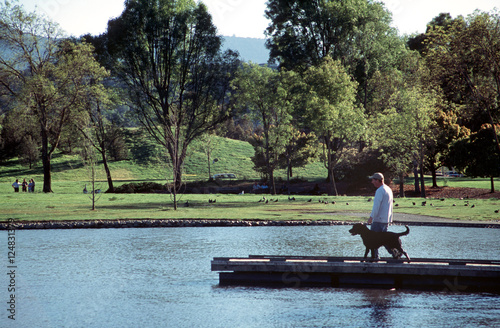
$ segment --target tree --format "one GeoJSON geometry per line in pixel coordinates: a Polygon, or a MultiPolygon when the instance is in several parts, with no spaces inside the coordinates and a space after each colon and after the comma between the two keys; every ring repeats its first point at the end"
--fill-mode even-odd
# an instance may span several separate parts
{"type": "Polygon", "coordinates": [[[255,149],[254,163],[257,169],[262,157],[265,164],[265,169],[261,169],[267,176],[274,194],[276,193],[274,178],[274,172],[279,164],[279,158],[285,151],[286,146],[292,137],[292,114],[298,94],[296,90],[299,82],[297,74],[286,70],[275,71],[268,67],[244,64],[233,83],[234,88],[237,92],[236,101],[242,106],[248,107],[251,116],[262,125],[262,135],[256,135],[251,142],[255,149]]]}
{"type": "MultiPolygon", "coordinates": [[[[98,157],[96,153],[97,147],[95,146],[96,142],[92,140],[93,138],[93,131],[88,131],[84,134],[87,136],[84,141],[81,153],[81,158],[84,166],[87,172],[87,180],[90,185],[88,189],[86,183],[83,192],[87,194],[92,204],[91,210],[95,210],[97,201],[99,200],[102,194],[101,193],[100,183],[98,182],[99,178],[99,172],[98,157]]],[[[90,127],[87,129],[93,130],[95,127],[90,127]]]]}
{"type": "Polygon", "coordinates": [[[368,0],[292,0],[269,0],[265,16],[272,22],[266,31],[268,38],[266,44],[270,52],[271,60],[277,60],[281,67],[302,72],[311,66],[319,65],[326,56],[339,61],[358,82],[358,101],[366,108],[369,101],[368,82],[374,72],[392,67],[398,56],[406,51],[404,43],[397,35],[397,31],[390,26],[391,20],[391,14],[385,9],[381,3],[368,0]]]}
{"type": "Polygon", "coordinates": [[[365,132],[365,116],[361,107],[355,105],[355,99],[357,83],[353,81],[338,61],[334,61],[330,57],[326,57],[318,67],[310,67],[304,74],[305,89],[303,93],[306,111],[305,116],[309,126],[321,140],[324,150],[323,159],[328,172],[328,178],[336,195],[338,194],[335,179],[335,166],[342,158],[342,153],[350,143],[357,141],[365,132]]]}
{"type": "Polygon", "coordinates": [[[207,157],[208,179],[210,179],[212,175],[211,172],[211,164],[212,164],[218,161],[218,159],[216,158],[212,159],[212,155],[213,151],[217,148],[219,144],[219,140],[214,133],[206,133],[200,137],[200,146],[201,150],[207,157]]]}
{"type": "Polygon", "coordinates": [[[164,148],[172,163],[173,194],[174,208],[177,209],[177,193],[182,184],[182,169],[190,143],[206,132],[214,130],[218,124],[228,119],[231,114],[231,104],[229,100],[229,83],[239,63],[236,53],[229,51],[221,53],[221,37],[216,34],[216,29],[205,6],[190,0],[173,1],[169,0],[149,1],[130,0],[126,2],[126,6],[121,16],[108,22],[107,38],[108,42],[107,48],[113,60],[114,70],[130,90],[130,105],[135,111],[140,122],[154,139],[164,148]]]}
{"type": "Polygon", "coordinates": [[[0,7],[0,42],[2,46],[0,53],[0,87],[7,91],[14,100],[38,119],[41,138],[41,154],[44,175],[43,192],[52,192],[51,183],[51,156],[58,147],[63,130],[67,127],[72,118],[72,112],[80,110],[83,97],[107,74],[93,58],[92,47],[86,43],[76,44],[60,38],[62,34],[57,25],[32,13],[26,13],[21,6],[5,2],[0,7]]]}
{"type": "Polygon", "coordinates": [[[31,170],[32,165],[40,159],[40,138],[37,120],[22,108],[12,107],[3,117],[1,136],[1,150],[0,160],[17,156],[22,164],[30,165],[29,166],[31,170]]]}
{"type": "MultiPolygon", "coordinates": [[[[484,123],[488,123],[494,128],[499,123],[500,115],[500,16],[498,12],[486,13],[477,11],[466,19],[459,17],[445,26],[435,26],[427,32],[427,62],[436,78],[444,87],[451,100],[457,103],[466,105],[467,112],[462,115],[466,125],[473,131],[477,131],[484,123]]],[[[500,144],[496,133],[494,133],[498,152],[500,153],[500,144]]]]}
{"type": "Polygon", "coordinates": [[[418,86],[408,86],[402,83],[400,87],[390,94],[390,98],[383,107],[384,111],[371,118],[372,147],[379,150],[384,161],[400,179],[400,196],[404,198],[404,177],[415,160],[420,170],[421,195],[425,198],[425,187],[423,177],[424,170],[425,146],[429,139],[431,139],[432,125],[434,120],[436,107],[434,96],[418,86]]]}
{"type": "Polygon", "coordinates": [[[289,186],[290,177],[293,177],[293,168],[302,167],[311,162],[312,160],[317,159],[318,147],[318,138],[313,132],[309,133],[302,132],[295,128],[292,132],[292,136],[285,148],[285,152],[279,157],[279,168],[286,169],[287,173],[287,182],[289,186]]]}
{"type": "MultiPolygon", "coordinates": [[[[108,184],[108,188],[107,192],[114,192],[114,186],[108,162],[107,154],[110,152],[112,142],[120,135],[114,133],[113,124],[105,116],[105,112],[114,107],[116,108],[116,101],[114,101],[108,96],[113,94],[112,90],[104,88],[102,85],[93,89],[93,93],[89,93],[85,100],[84,109],[86,113],[83,117],[84,123],[78,123],[77,127],[84,136],[86,140],[85,144],[94,148],[100,154],[106,174],[108,184]]],[[[95,161],[93,151],[91,161],[95,161]]],[[[89,166],[94,167],[93,162],[89,162],[89,166]]]]}
{"type": "Polygon", "coordinates": [[[437,188],[437,176],[436,172],[439,167],[445,164],[446,155],[450,146],[456,141],[467,137],[470,133],[469,129],[459,124],[459,118],[457,114],[460,110],[460,106],[440,98],[437,104],[438,109],[435,118],[435,124],[431,125],[432,130],[430,133],[433,137],[430,142],[426,142],[426,151],[425,166],[430,170],[432,177],[433,188],[437,188]]]}
{"type": "Polygon", "coordinates": [[[495,136],[495,130],[490,124],[486,124],[477,132],[472,134],[467,138],[456,141],[451,147],[448,157],[451,164],[460,171],[471,177],[489,177],[491,182],[491,193],[495,193],[494,178],[500,176],[500,154],[496,151],[495,136]]]}

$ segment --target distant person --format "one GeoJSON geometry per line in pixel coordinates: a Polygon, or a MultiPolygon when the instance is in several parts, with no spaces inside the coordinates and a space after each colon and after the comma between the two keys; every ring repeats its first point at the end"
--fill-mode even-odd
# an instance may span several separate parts
{"type": "Polygon", "coordinates": [[[22,192],[27,192],[28,183],[25,178],[24,180],[23,178],[22,187],[22,192]]]}
{"type": "MultiPolygon", "coordinates": [[[[375,173],[370,177],[372,184],[377,188],[371,213],[367,223],[372,226],[370,230],[378,232],[387,232],[388,226],[392,222],[393,216],[393,193],[390,187],[384,183],[384,177],[382,173],[375,173]]],[[[375,254],[372,254],[373,257],[378,258],[378,250],[375,250],[375,254]]],[[[390,254],[392,254],[391,250],[387,249],[390,254]]]]}
{"type": "Polygon", "coordinates": [[[34,179],[30,179],[28,186],[28,192],[34,192],[35,188],[35,183],[34,179]]]}
{"type": "Polygon", "coordinates": [[[20,186],[19,181],[17,178],[16,180],[12,185],[13,189],[14,187],[14,192],[19,192],[19,188],[20,186]]]}

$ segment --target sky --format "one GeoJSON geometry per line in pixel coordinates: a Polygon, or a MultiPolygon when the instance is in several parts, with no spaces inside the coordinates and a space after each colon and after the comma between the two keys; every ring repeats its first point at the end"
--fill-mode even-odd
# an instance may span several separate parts
{"type": "MultiPolygon", "coordinates": [[[[58,22],[63,30],[69,35],[78,36],[89,33],[93,35],[98,35],[106,31],[108,20],[119,16],[124,8],[124,0],[18,0],[28,12],[35,10],[45,15],[54,21],[58,22]]],[[[500,10],[500,0],[383,0],[387,9],[393,14],[393,26],[399,30],[400,35],[425,32],[426,24],[443,12],[450,13],[453,18],[460,15],[465,16],[470,14],[476,9],[489,12],[495,7],[500,10]]],[[[218,29],[219,34],[226,36],[236,36],[241,37],[264,38],[264,31],[269,23],[264,16],[267,0],[204,0],[218,29]]]]}

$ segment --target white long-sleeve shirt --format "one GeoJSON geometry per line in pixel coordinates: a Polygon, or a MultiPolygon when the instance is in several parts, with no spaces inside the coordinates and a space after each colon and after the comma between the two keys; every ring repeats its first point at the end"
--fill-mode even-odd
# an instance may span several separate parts
{"type": "Polygon", "coordinates": [[[371,212],[370,217],[373,218],[373,222],[377,222],[387,224],[392,222],[393,212],[393,194],[391,188],[384,184],[376,190],[373,207],[371,212]]]}

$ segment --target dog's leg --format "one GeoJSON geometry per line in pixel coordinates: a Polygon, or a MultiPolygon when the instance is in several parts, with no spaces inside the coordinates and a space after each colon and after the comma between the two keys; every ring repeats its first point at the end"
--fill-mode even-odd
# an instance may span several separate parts
{"type": "Polygon", "coordinates": [[[369,248],[366,247],[364,256],[364,260],[363,260],[364,262],[367,258],[369,250],[370,252],[369,248]]]}
{"type": "Polygon", "coordinates": [[[371,255],[372,261],[378,261],[379,259],[379,258],[376,252],[377,250],[377,248],[373,248],[372,250],[371,248],[371,255]]]}
{"type": "Polygon", "coordinates": [[[393,249],[392,248],[390,252],[394,259],[399,259],[401,258],[402,252],[401,252],[396,248],[393,249]]]}
{"type": "Polygon", "coordinates": [[[411,261],[408,255],[405,251],[401,249],[402,251],[402,255],[403,253],[408,260],[409,263],[411,261]]]}
{"type": "Polygon", "coordinates": [[[397,251],[399,254],[399,258],[403,257],[401,256],[404,255],[408,260],[409,263],[410,261],[410,259],[408,255],[402,248],[403,247],[398,247],[400,248],[396,248],[395,251],[397,251]]]}

